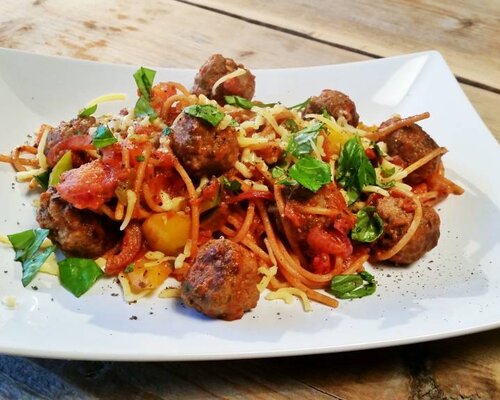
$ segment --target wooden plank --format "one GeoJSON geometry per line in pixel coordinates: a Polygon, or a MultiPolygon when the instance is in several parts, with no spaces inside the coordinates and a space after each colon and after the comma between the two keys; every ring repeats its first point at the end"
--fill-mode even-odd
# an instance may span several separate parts
{"type": "MultiPolygon", "coordinates": [[[[366,60],[370,57],[309,40],[181,3],[163,0],[154,3],[108,0],[100,2],[100,9],[106,17],[105,23],[96,19],[95,4],[91,2],[68,3],[63,0],[55,0],[38,4],[27,1],[8,0],[0,3],[0,46],[16,48],[45,54],[58,55],[108,62],[177,67],[197,68],[212,53],[221,52],[238,60],[253,68],[277,68],[341,63],[366,60]],[[238,42],[226,38],[234,32],[238,33],[238,42]],[[212,28],[202,32],[197,28],[203,24],[212,28]],[[165,21],[168,21],[168,33],[157,34],[165,29],[165,21]]],[[[462,86],[484,120],[496,137],[500,140],[500,116],[496,110],[500,109],[500,95],[474,88],[467,85],[462,86]]]]}
{"type": "Polygon", "coordinates": [[[381,56],[389,56],[433,49],[442,52],[455,74],[500,90],[500,25],[498,18],[500,14],[500,2],[487,0],[471,2],[464,0],[419,1],[409,0],[358,1],[328,0],[305,1],[299,0],[280,0],[276,1],[258,0],[250,2],[243,0],[204,0],[191,3],[208,6],[215,10],[230,13],[263,23],[298,32],[303,35],[350,48],[366,53],[381,56]]]}
{"type": "Polygon", "coordinates": [[[0,2],[0,46],[53,55],[59,55],[108,62],[170,67],[198,67],[213,53],[222,52],[254,67],[301,66],[309,64],[328,64],[367,59],[366,57],[344,50],[332,48],[326,53],[324,45],[303,39],[298,40],[285,33],[173,1],[138,2],[131,0],[106,0],[99,2],[69,2],[61,0],[34,3],[27,0],[8,0],[0,2]],[[238,40],[232,40],[231,35],[237,35],[238,40]],[[199,29],[208,25],[211,29],[199,29]]]}

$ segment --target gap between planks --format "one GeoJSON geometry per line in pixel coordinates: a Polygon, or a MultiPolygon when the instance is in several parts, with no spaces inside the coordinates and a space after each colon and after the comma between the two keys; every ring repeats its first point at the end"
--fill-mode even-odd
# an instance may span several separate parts
{"type": "MultiPolygon", "coordinates": [[[[384,56],[339,43],[315,37],[306,33],[272,24],[247,17],[227,11],[218,9],[210,6],[200,4],[187,0],[174,0],[174,1],[188,5],[233,18],[252,24],[260,26],[316,42],[340,49],[376,59],[384,58],[384,56]]],[[[472,80],[458,75],[454,75],[458,82],[497,94],[500,94],[500,88],[493,87],[493,86],[472,80]]]]}

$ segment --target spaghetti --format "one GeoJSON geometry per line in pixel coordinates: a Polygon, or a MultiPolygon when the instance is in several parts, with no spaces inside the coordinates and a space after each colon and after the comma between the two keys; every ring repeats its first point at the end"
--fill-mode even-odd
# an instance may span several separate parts
{"type": "MultiPolygon", "coordinates": [[[[342,93],[328,90],[301,105],[288,108],[280,104],[265,105],[233,94],[225,97],[227,104],[220,104],[220,94],[229,89],[246,93],[253,76],[243,66],[211,80],[213,86],[204,91],[190,91],[180,83],[166,82],[144,88],[139,86],[140,99],[136,106],[117,116],[81,116],[65,125],[72,127],[57,139],[56,134],[65,127],[41,126],[35,144],[16,147],[9,155],[0,154],[0,162],[10,163],[32,187],[41,186],[41,173],[45,171],[51,178],[61,165],[47,164],[46,156],[56,145],[59,153],[72,152],[72,163],[41,197],[41,207],[47,209],[56,196],[69,205],[78,219],[82,210],[116,223],[118,241],[102,244],[99,251],[107,260],[104,271],[119,276],[129,295],[158,288],[170,276],[182,282],[212,239],[223,237],[250,252],[260,267],[259,290],[271,290],[267,298],[289,301],[298,296],[308,311],[310,300],[332,307],[338,307],[338,300],[318,290],[330,289],[337,275],[359,274],[369,259],[376,261],[393,260],[415,241],[427,217],[424,212],[449,195],[463,193],[463,189],[444,176],[444,168],[440,158],[447,150],[434,144],[416,161],[405,164],[403,154],[387,154],[386,143],[397,130],[415,128],[415,123],[430,117],[429,113],[390,120],[378,127],[369,127],[346,117],[355,114],[354,103],[342,93]],[[392,221],[403,213],[412,217],[398,238],[389,237],[392,221]],[[439,166],[416,184],[409,185],[407,178],[433,163],[439,166]],[[402,209],[386,206],[389,216],[383,221],[382,198],[399,197],[402,209]],[[73,128],[84,123],[92,126],[82,133],[73,128]],[[76,135],[90,136],[89,140],[71,141],[76,135]],[[219,104],[212,98],[217,93],[219,104]]],[[[75,244],[59,233],[61,227],[48,224],[39,216],[40,225],[51,230],[51,236],[64,252],[75,253],[75,244]]],[[[181,289],[167,289],[161,297],[184,297],[181,289]]],[[[113,95],[98,98],[89,105],[121,98],[113,95]]]]}

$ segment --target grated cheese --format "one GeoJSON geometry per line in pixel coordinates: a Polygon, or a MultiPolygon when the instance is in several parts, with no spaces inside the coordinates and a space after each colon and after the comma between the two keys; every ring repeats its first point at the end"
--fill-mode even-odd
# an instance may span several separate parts
{"type": "Polygon", "coordinates": [[[17,302],[15,297],[13,296],[7,295],[9,296],[5,296],[2,301],[5,306],[11,309],[15,308],[17,306],[17,302]]]}
{"type": "Polygon", "coordinates": [[[236,77],[243,75],[247,73],[247,70],[246,70],[242,68],[238,68],[238,69],[234,71],[223,76],[216,81],[212,88],[212,95],[216,96],[216,91],[219,86],[225,82],[236,77]]]}
{"type": "Polygon", "coordinates": [[[266,300],[274,300],[279,299],[284,301],[288,304],[293,303],[293,296],[298,296],[302,303],[304,310],[308,312],[313,310],[310,301],[302,290],[295,288],[281,288],[276,291],[271,292],[266,295],[266,300]]]}
{"type": "Polygon", "coordinates": [[[381,195],[385,197],[389,197],[390,195],[388,191],[380,187],[372,185],[367,185],[363,187],[362,191],[365,192],[376,193],[381,195]]]}
{"type": "Polygon", "coordinates": [[[92,100],[87,103],[86,108],[92,107],[93,106],[97,104],[114,101],[122,101],[126,100],[126,94],[122,93],[110,93],[98,97],[92,100]]]}
{"type": "Polygon", "coordinates": [[[41,169],[47,170],[48,166],[45,154],[46,140],[47,142],[48,133],[50,132],[51,128],[50,126],[46,126],[40,140],[37,150],[37,158],[39,162],[39,165],[41,169]]]}
{"type": "Polygon", "coordinates": [[[273,266],[269,268],[263,266],[258,269],[258,272],[264,275],[261,280],[257,285],[258,292],[262,292],[265,288],[266,289],[270,282],[272,278],[276,275],[278,270],[277,266],[273,266]]]}
{"type": "Polygon", "coordinates": [[[127,206],[125,216],[123,221],[120,227],[121,232],[122,231],[127,227],[131,220],[137,199],[136,193],[129,189],[126,193],[127,193],[127,206]]]}
{"type": "Polygon", "coordinates": [[[180,298],[181,296],[181,288],[165,288],[159,293],[158,297],[163,298],[180,298]]]}
{"type": "Polygon", "coordinates": [[[54,253],[51,253],[44,263],[41,266],[39,272],[40,272],[56,276],[59,276],[59,268],[57,263],[57,259],[54,253]]]}
{"type": "Polygon", "coordinates": [[[245,178],[250,178],[252,177],[252,173],[251,172],[246,165],[239,161],[235,161],[237,162],[234,165],[235,169],[239,171],[245,178]]]}
{"type": "Polygon", "coordinates": [[[121,285],[125,301],[130,302],[134,302],[148,295],[152,290],[150,289],[145,289],[138,292],[135,292],[131,290],[130,284],[128,280],[123,272],[122,272],[118,275],[118,279],[121,285]]]}

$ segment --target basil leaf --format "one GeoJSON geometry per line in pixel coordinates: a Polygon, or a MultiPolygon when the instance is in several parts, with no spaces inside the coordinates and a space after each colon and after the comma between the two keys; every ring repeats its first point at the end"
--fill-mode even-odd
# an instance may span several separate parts
{"type": "Polygon", "coordinates": [[[27,286],[33,279],[42,265],[51,253],[55,250],[55,246],[49,247],[43,251],[39,251],[41,245],[48,235],[50,231],[47,229],[37,229],[33,230],[29,230],[7,236],[15,251],[16,251],[15,260],[21,262],[23,271],[22,278],[22,282],[23,286],[27,286]]]}
{"type": "Polygon", "coordinates": [[[79,112],[78,117],[88,117],[92,115],[97,109],[98,104],[94,104],[94,105],[88,107],[79,112]]]}
{"type": "Polygon", "coordinates": [[[231,95],[227,95],[229,96],[224,96],[224,99],[226,103],[230,105],[234,105],[244,109],[250,109],[254,106],[253,102],[245,98],[239,96],[231,95]]]}
{"type": "Polygon", "coordinates": [[[318,191],[324,184],[330,183],[332,179],[330,166],[326,163],[309,156],[305,156],[292,166],[289,171],[289,176],[306,188],[314,192],[318,191]]]}
{"type": "Polygon", "coordinates": [[[310,103],[311,99],[311,96],[304,101],[293,106],[288,107],[288,109],[294,109],[298,111],[306,108],[309,103],[310,103]]]}
{"type": "Polygon", "coordinates": [[[100,124],[97,129],[94,135],[93,134],[92,142],[96,148],[103,148],[117,142],[117,140],[107,126],[103,124],[100,124]]]}
{"type": "Polygon", "coordinates": [[[42,243],[47,237],[49,233],[49,229],[31,229],[19,233],[8,235],[7,236],[12,246],[16,252],[15,257],[15,261],[24,261],[32,257],[35,252],[39,249],[42,243]]]}
{"type": "Polygon", "coordinates": [[[298,125],[296,123],[293,119],[287,119],[285,122],[285,128],[292,133],[294,133],[298,131],[299,129],[298,125]]]}
{"type": "Polygon", "coordinates": [[[135,265],[136,264],[132,263],[130,264],[125,268],[124,273],[129,273],[133,272],[135,268],[135,265]]]}
{"type": "Polygon", "coordinates": [[[58,161],[53,168],[50,174],[48,182],[48,186],[55,186],[60,182],[60,178],[63,173],[73,168],[72,161],[72,151],[67,151],[58,161]]]}
{"type": "Polygon", "coordinates": [[[93,260],[80,258],[68,258],[58,263],[59,269],[59,276],[62,286],[72,293],[77,297],[79,297],[90,289],[95,282],[103,275],[103,272],[93,260]]]}
{"type": "Polygon", "coordinates": [[[213,126],[217,126],[221,122],[225,115],[224,113],[220,112],[216,106],[210,104],[206,105],[192,105],[184,108],[183,112],[191,116],[199,118],[207,122],[213,126]]]}
{"type": "Polygon", "coordinates": [[[370,273],[364,271],[358,274],[346,275],[338,275],[333,278],[331,282],[331,293],[336,297],[342,299],[352,299],[364,297],[375,293],[376,289],[376,282],[374,278],[370,273]]]}
{"type": "Polygon", "coordinates": [[[287,151],[297,158],[302,156],[306,154],[310,154],[313,148],[313,143],[316,139],[319,133],[323,127],[323,123],[315,123],[301,130],[294,135],[288,142],[287,151]]]}
{"type": "Polygon", "coordinates": [[[149,100],[142,96],[137,100],[134,110],[134,114],[138,117],[144,117],[149,116],[150,120],[154,120],[158,116],[154,109],[150,106],[149,100]]]}
{"type": "Polygon", "coordinates": [[[231,192],[238,193],[241,189],[241,183],[237,180],[233,180],[229,181],[224,175],[223,177],[223,181],[224,187],[228,190],[233,191],[231,192]]]}
{"type": "Polygon", "coordinates": [[[374,185],[376,182],[376,177],[375,170],[365,153],[359,137],[353,137],[345,143],[340,154],[336,176],[336,179],[339,183],[347,192],[349,200],[349,205],[358,199],[363,187],[369,185],[374,185]]]}
{"type": "Polygon", "coordinates": [[[48,189],[49,175],[50,175],[49,171],[45,171],[45,172],[35,176],[34,177],[37,182],[43,190],[47,190],[48,189]]]}
{"type": "Polygon", "coordinates": [[[151,98],[151,91],[153,84],[156,71],[144,67],[140,67],[133,75],[138,88],[141,95],[140,97],[144,97],[148,103],[151,98]]]}
{"type": "Polygon", "coordinates": [[[23,272],[21,281],[25,288],[33,279],[40,269],[43,264],[54,250],[55,252],[56,246],[53,245],[37,253],[22,263],[23,272]]]}
{"type": "Polygon", "coordinates": [[[163,127],[162,134],[164,136],[169,136],[171,133],[171,128],[167,127],[165,127],[164,129],[163,127]]]}
{"type": "Polygon", "coordinates": [[[351,233],[351,239],[361,242],[369,243],[373,242],[379,238],[384,231],[384,223],[380,216],[375,212],[375,207],[371,206],[367,206],[360,210],[356,215],[356,224],[351,233]]]}

